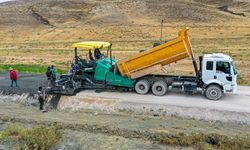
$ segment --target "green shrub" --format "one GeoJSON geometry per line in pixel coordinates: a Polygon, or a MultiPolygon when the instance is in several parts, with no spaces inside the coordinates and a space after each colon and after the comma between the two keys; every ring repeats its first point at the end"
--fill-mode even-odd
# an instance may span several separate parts
{"type": "Polygon", "coordinates": [[[28,129],[26,129],[20,126],[15,124],[16,125],[9,126],[6,130],[6,134],[11,137],[13,137],[18,140],[17,141],[26,143],[25,144],[23,147],[23,148],[28,146],[29,148],[34,149],[40,149],[44,150],[48,149],[58,142],[62,135],[62,134],[59,127],[55,125],[49,126],[47,126],[43,125],[28,129]]]}
{"type": "Polygon", "coordinates": [[[7,136],[6,132],[2,131],[0,131],[0,141],[4,140],[7,136]]]}
{"type": "Polygon", "coordinates": [[[11,124],[7,127],[9,128],[6,128],[5,133],[9,136],[13,136],[17,138],[19,140],[23,137],[21,135],[23,134],[24,130],[19,124],[11,124]]]}

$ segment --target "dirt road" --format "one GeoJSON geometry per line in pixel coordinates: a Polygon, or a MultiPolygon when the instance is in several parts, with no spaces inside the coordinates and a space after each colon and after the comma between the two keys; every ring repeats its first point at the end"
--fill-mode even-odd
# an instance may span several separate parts
{"type": "Polygon", "coordinates": [[[126,93],[116,92],[105,92],[97,93],[94,91],[88,90],[80,93],[75,97],[101,97],[115,99],[119,100],[119,102],[124,103],[131,103],[150,104],[167,105],[171,105],[189,107],[194,107],[207,108],[219,110],[233,111],[240,112],[246,112],[250,113],[250,87],[246,86],[239,86],[237,94],[226,94],[221,100],[217,101],[212,101],[207,99],[202,95],[200,93],[195,95],[190,95],[182,93],[173,93],[169,92],[164,96],[155,96],[152,94],[144,95],[140,95],[133,92],[126,93]]]}
{"type": "Polygon", "coordinates": [[[141,114],[166,115],[173,115],[183,117],[188,117],[198,119],[210,120],[215,121],[222,121],[226,122],[230,121],[250,124],[250,87],[244,86],[239,86],[237,94],[226,94],[220,101],[215,101],[207,100],[204,96],[200,94],[190,95],[182,93],[174,93],[168,92],[165,96],[159,97],[151,94],[145,95],[139,95],[133,92],[121,93],[123,92],[105,92],[97,93],[93,90],[89,90],[83,91],[74,96],[69,97],[65,96],[61,97],[59,105],[59,109],[75,111],[86,109],[97,110],[111,112],[120,111],[124,111],[136,113],[141,114]]]}
{"type": "MultiPolygon", "coordinates": [[[[86,109],[89,109],[97,111],[114,112],[131,112],[139,114],[143,113],[157,115],[170,115],[215,121],[233,121],[250,124],[250,86],[239,86],[237,94],[226,94],[220,101],[214,101],[208,100],[201,94],[190,95],[182,93],[176,93],[170,92],[161,97],[155,96],[151,94],[145,95],[139,95],[133,92],[117,92],[105,91],[97,93],[93,90],[86,90],[79,93],[75,96],[62,96],[59,103],[58,109],[73,111],[78,111],[86,109]]],[[[19,88],[10,88],[9,86],[8,73],[0,73],[0,90],[6,93],[36,93],[37,87],[41,85],[45,85],[46,80],[45,75],[19,74],[19,88]]],[[[26,101],[27,97],[23,96],[19,97],[4,97],[5,101],[26,101]]],[[[32,103],[36,101],[29,99],[32,103]]]]}
{"type": "Polygon", "coordinates": [[[46,85],[46,78],[45,74],[43,75],[39,75],[27,73],[18,73],[18,77],[17,84],[18,82],[18,87],[15,87],[11,88],[10,85],[11,83],[9,79],[9,73],[7,72],[0,72],[0,91],[4,91],[4,93],[9,94],[13,94],[30,93],[32,94],[37,92],[39,86],[43,86],[46,85]]]}

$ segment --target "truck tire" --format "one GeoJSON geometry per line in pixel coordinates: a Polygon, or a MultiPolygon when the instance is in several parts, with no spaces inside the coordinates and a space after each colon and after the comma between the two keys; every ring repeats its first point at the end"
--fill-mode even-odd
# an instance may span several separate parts
{"type": "Polygon", "coordinates": [[[209,99],[212,100],[217,100],[221,99],[223,93],[222,92],[221,86],[220,88],[218,85],[211,85],[207,87],[205,92],[205,96],[209,99]]]}
{"type": "Polygon", "coordinates": [[[152,93],[157,96],[162,96],[166,94],[167,90],[167,84],[162,80],[158,80],[160,81],[157,81],[153,84],[152,89],[152,93]]]}
{"type": "Polygon", "coordinates": [[[135,91],[139,94],[147,94],[150,88],[150,85],[148,81],[146,80],[140,80],[136,83],[135,87],[135,91]]]}

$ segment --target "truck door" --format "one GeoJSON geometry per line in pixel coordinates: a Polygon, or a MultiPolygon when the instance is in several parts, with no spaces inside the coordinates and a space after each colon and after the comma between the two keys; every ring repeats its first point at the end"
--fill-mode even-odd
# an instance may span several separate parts
{"type": "Polygon", "coordinates": [[[216,71],[214,73],[214,78],[222,82],[223,84],[224,89],[225,93],[227,91],[229,92],[231,90],[231,86],[233,78],[232,75],[231,71],[231,67],[230,62],[222,61],[217,61],[216,64],[216,71]]]}
{"type": "Polygon", "coordinates": [[[210,60],[205,61],[203,62],[202,73],[202,79],[204,83],[208,83],[207,82],[214,79],[215,65],[214,61],[210,60]]]}

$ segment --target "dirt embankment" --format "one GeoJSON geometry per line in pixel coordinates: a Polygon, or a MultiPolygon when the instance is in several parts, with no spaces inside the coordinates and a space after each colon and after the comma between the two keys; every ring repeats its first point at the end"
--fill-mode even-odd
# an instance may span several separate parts
{"type": "MultiPolygon", "coordinates": [[[[93,91],[84,91],[78,95],[70,98],[68,97],[49,97],[50,101],[47,106],[48,112],[44,113],[38,110],[38,101],[36,96],[34,87],[46,80],[42,75],[19,74],[21,75],[19,88],[12,88],[11,94],[0,94],[0,132],[5,129],[9,122],[22,124],[26,127],[40,125],[58,124],[64,133],[62,138],[56,147],[57,148],[67,149],[71,148],[88,149],[94,145],[98,149],[113,149],[120,146],[122,150],[128,148],[135,149],[139,148],[148,149],[171,149],[183,147],[191,149],[204,148],[217,148],[221,149],[231,147],[235,149],[242,147],[247,149],[250,143],[246,141],[250,134],[249,125],[241,119],[248,116],[234,117],[228,120],[229,116],[236,115],[231,112],[224,112],[220,114],[219,111],[209,111],[205,113],[203,108],[195,108],[170,105],[171,99],[175,102],[184,101],[175,96],[165,95],[169,98],[162,101],[152,95],[148,95],[143,98],[139,95],[132,93],[129,94],[116,92],[115,97],[113,92],[108,92],[96,93],[93,91]],[[195,117],[185,116],[185,114],[202,114],[206,116],[205,119],[195,117]],[[30,89],[31,94],[20,93],[24,87],[27,93],[30,89]],[[107,138],[110,143],[104,143],[107,138]],[[91,142],[90,139],[97,139],[91,142]],[[123,99],[125,94],[127,99],[123,99]],[[223,117],[228,119],[223,121],[223,117]],[[223,147],[220,143],[224,143],[223,147]],[[149,98],[148,101],[145,97],[149,98]]],[[[0,79],[2,88],[9,85],[9,81],[6,80],[8,73],[3,73],[0,79]]],[[[187,100],[192,104],[192,98],[197,105],[198,100],[202,102],[201,96],[193,95],[191,100],[186,96],[187,100]]],[[[10,146],[9,141],[0,142],[0,148],[5,149],[10,146]]],[[[228,103],[225,99],[221,102],[213,102],[214,104],[207,103],[213,107],[216,103],[228,103]]],[[[242,89],[241,94],[246,93],[242,89]]]]}
{"type": "MultiPolygon", "coordinates": [[[[50,111],[46,113],[40,112],[37,107],[18,105],[20,104],[1,103],[0,108],[0,114],[1,126],[7,122],[10,122],[33,125],[41,124],[45,125],[56,124],[60,126],[65,132],[65,137],[75,137],[74,133],[84,133],[82,137],[76,140],[75,144],[81,141],[88,142],[88,140],[82,140],[87,135],[93,135],[89,138],[95,136],[99,137],[103,136],[108,138],[113,143],[118,143],[124,146],[126,143],[121,144],[118,140],[123,139],[130,143],[130,139],[134,139],[133,146],[136,145],[135,143],[144,145],[145,149],[152,147],[159,148],[163,147],[168,148],[174,146],[188,147],[191,149],[212,147],[222,149],[232,147],[236,149],[241,147],[246,148],[250,145],[247,141],[248,136],[249,138],[250,128],[246,125],[240,125],[232,123],[226,123],[228,124],[202,121],[172,117],[165,117],[142,115],[136,115],[124,113],[115,113],[105,114],[92,111],[88,111],[71,113],[62,111],[50,111]],[[119,142],[114,142],[113,140],[117,140],[119,142]],[[142,143],[149,143],[145,145],[142,143]]],[[[95,145],[99,148],[104,145],[100,143],[99,147],[95,145]]],[[[59,146],[66,146],[61,143],[59,146]]],[[[93,145],[96,141],[92,141],[93,145]]],[[[68,141],[65,138],[61,140],[64,140],[68,141]]],[[[91,146],[91,143],[86,144],[91,146]]]]}
{"type": "MultiPolygon", "coordinates": [[[[190,118],[199,120],[227,122],[236,122],[242,124],[250,124],[250,113],[249,109],[250,105],[249,98],[249,86],[239,86],[237,95],[227,94],[219,101],[212,101],[208,100],[199,93],[193,95],[189,95],[182,93],[177,93],[169,92],[164,96],[158,97],[151,94],[145,95],[139,95],[133,92],[104,91],[100,93],[97,93],[93,90],[85,90],[74,96],[53,96],[51,95],[47,98],[50,102],[49,107],[64,111],[75,112],[85,110],[102,111],[100,112],[113,113],[126,112],[130,113],[160,116],[174,116],[186,118],[190,118]]],[[[10,87],[10,82],[8,79],[8,73],[0,73],[0,102],[12,102],[27,105],[38,105],[37,94],[37,88],[40,86],[46,87],[46,79],[45,75],[24,74],[20,73],[18,83],[19,87],[10,87]]]]}

